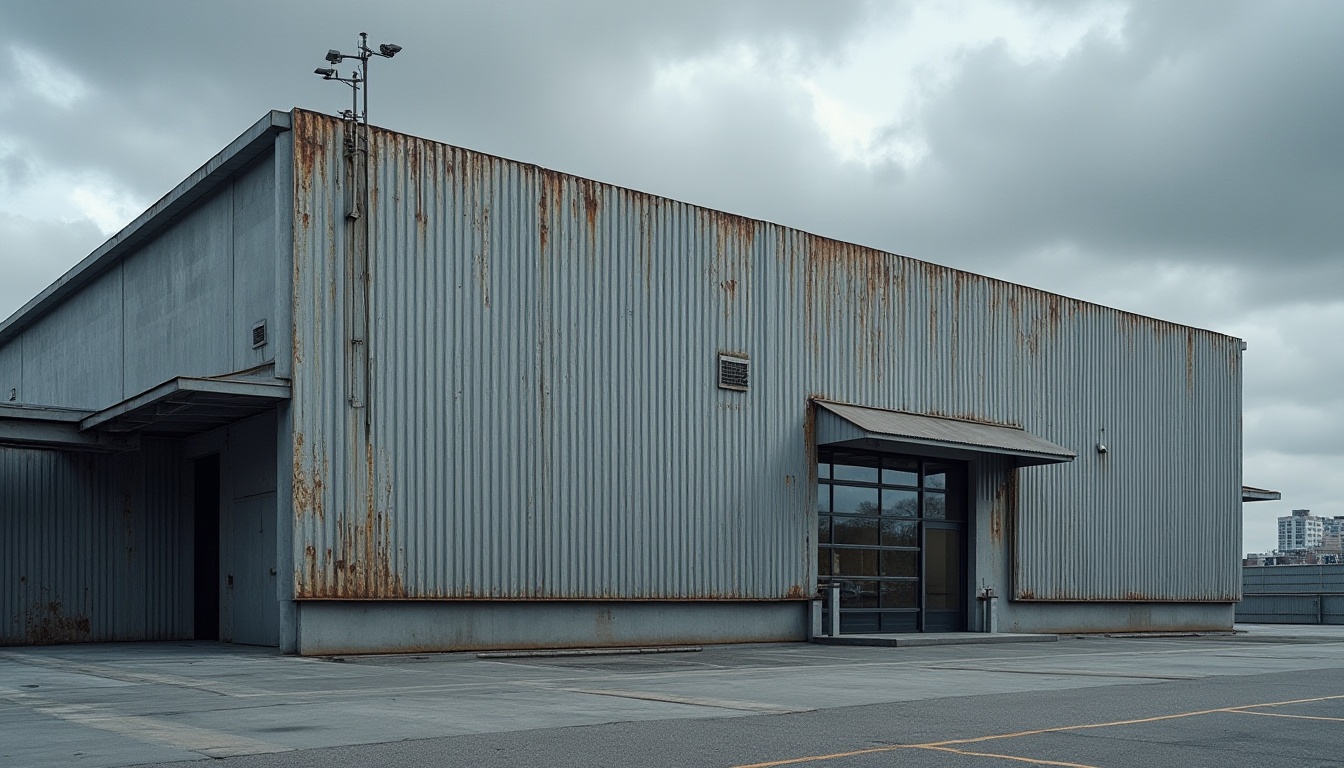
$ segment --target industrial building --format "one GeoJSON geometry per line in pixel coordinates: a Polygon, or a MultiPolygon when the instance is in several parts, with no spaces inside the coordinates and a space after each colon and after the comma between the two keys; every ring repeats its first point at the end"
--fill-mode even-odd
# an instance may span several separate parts
{"type": "Polygon", "coordinates": [[[1230,629],[1241,588],[1241,340],[374,127],[367,164],[354,123],[298,109],[270,113],[0,327],[0,643],[200,638],[266,645],[301,654],[353,652],[803,640],[836,617],[842,633],[958,631],[1054,632],[1230,629]]]}

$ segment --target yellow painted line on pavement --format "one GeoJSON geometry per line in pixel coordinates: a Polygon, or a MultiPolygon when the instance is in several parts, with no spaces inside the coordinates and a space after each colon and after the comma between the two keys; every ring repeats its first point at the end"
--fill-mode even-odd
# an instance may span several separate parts
{"type": "Polygon", "coordinates": [[[1297,715],[1282,713],[1260,712],[1249,710],[1240,710],[1236,713],[1242,714],[1286,718],[1344,722],[1344,717],[1336,717],[1297,715]]]}
{"type": "MultiPolygon", "coordinates": [[[[1334,695],[1201,710],[1152,717],[1097,723],[1070,725],[969,738],[914,744],[889,745],[858,750],[739,765],[732,768],[772,768],[780,766],[837,759],[853,756],[896,751],[906,749],[931,749],[1036,735],[1158,722],[1221,713],[1271,714],[1247,712],[1254,709],[1344,699],[1344,695],[1334,695]]],[[[1033,761],[1045,765],[1073,765],[1066,763],[1051,763],[1047,761],[1033,761]]],[[[1028,758],[1011,758],[1030,761],[1028,758]]]]}
{"type": "Polygon", "coordinates": [[[1064,768],[1099,768],[1092,765],[1010,755],[969,751],[937,746],[913,746],[912,748],[935,751],[939,751],[962,755],[993,758],[1022,762],[1038,765],[1055,766],[1060,766],[1064,768]]]}

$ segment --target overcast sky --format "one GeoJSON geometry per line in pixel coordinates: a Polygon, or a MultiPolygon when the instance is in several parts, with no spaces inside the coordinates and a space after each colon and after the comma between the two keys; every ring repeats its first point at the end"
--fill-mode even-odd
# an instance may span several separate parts
{"type": "Polygon", "coordinates": [[[464,2],[44,2],[0,1],[0,317],[7,317],[272,108],[336,112],[347,105],[348,91],[311,74],[328,48],[352,49],[359,31],[406,48],[396,60],[373,63],[371,118],[390,128],[1245,338],[1245,482],[1281,490],[1285,500],[1246,505],[1245,546],[1251,552],[1275,547],[1274,518],[1295,507],[1344,516],[1344,2],[826,2],[502,3],[464,2]]]}

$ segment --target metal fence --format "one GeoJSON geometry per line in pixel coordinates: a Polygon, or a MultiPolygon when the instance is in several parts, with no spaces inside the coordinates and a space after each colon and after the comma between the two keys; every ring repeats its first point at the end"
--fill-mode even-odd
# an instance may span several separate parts
{"type": "Polygon", "coordinates": [[[1236,621],[1243,623],[1320,624],[1344,625],[1344,565],[1302,565],[1284,566],[1244,567],[1243,572],[1243,598],[1236,608],[1236,621]]]}

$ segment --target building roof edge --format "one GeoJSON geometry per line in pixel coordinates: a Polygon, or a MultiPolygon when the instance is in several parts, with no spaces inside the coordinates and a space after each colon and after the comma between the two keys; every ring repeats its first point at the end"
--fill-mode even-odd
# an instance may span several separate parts
{"type": "Polygon", "coordinates": [[[191,207],[239,169],[254,159],[273,143],[276,135],[291,130],[292,121],[290,112],[271,110],[153,205],[0,324],[0,347],[5,344],[119,260],[137,245],[150,237],[158,230],[191,207]]]}

